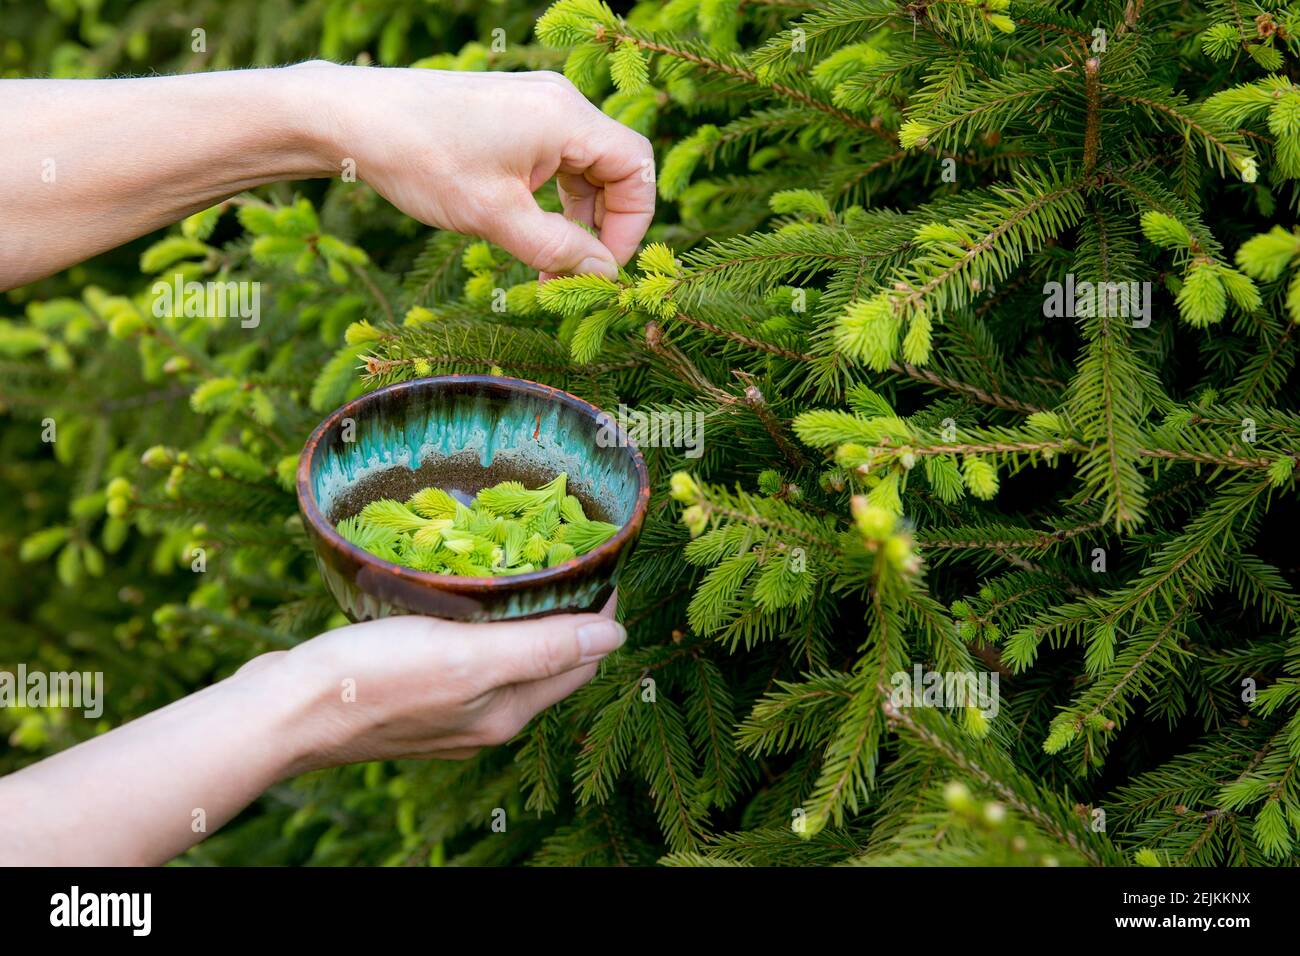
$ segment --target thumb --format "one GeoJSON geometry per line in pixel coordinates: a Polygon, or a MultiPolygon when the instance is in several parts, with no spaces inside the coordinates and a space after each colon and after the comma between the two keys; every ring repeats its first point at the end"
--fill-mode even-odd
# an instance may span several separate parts
{"type": "Polygon", "coordinates": [[[488,223],[483,237],[498,245],[532,268],[542,272],[562,274],[581,274],[596,273],[617,279],[618,265],[612,252],[595,237],[561,214],[542,211],[531,194],[522,190],[516,201],[508,205],[488,223]]]}
{"type": "Polygon", "coordinates": [[[574,615],[556,615],[530,620],[474,625],[470,646],[484,673],[491,673],[496,687],[541,680],[556,676],[602,659],[625,642],[626,632],[622,625],[600,614],[578,614],[574,615]]]}

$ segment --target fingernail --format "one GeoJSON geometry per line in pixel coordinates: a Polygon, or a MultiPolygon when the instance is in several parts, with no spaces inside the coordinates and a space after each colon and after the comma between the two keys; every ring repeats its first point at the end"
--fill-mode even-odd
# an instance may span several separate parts
{"type": "Polygon", "coordinates": [[[592,257],[584,258],[576,270],[576,274],[600,274],[612,279],[616,279],[618,275],[618,267],[614,261],[592,257]]]}
{"type": "Polygon", "coordinates": [[[599,620],[585,624],[578,628],[577,635],[582,656],[581,663],[590,663],[601,659],[622,645],[626,638],[626,632],[623,626],[612,620],[599,620]]]}

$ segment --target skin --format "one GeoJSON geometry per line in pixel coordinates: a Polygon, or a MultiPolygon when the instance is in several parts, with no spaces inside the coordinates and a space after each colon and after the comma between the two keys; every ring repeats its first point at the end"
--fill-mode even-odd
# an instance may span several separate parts
{"type": "MultiPolygon", "coordinates": [[[[351,159],[360,178],[414,219],[493,241],[543,274],[599,272],[612,276],[634,253],[654,213],[653,155],[646,139],[603,115],[559,75],[548,73],[502,74],[349,67],[314,61],[289,68],[114,80],[2,80],[0,88],[0,291],[34,281],[269,181],[337,176],[351,159]],[[566,215],[541,212],[532,193],[555,177],[566,215]],[[570,221],[596,228],[599,240],[570,221]]],[[[468,625],[412,615],[338,628],[287,651],[261,655],[226,680],[0,780],[0,865],[157,865],[219,828],[274,782],[314,769],[382,758],[463,758],[513,738],[533,717],[590,680],[602,659],[626,640],[611,601],[600,614],[558,615],[531,621],[468,625]]]]}
{"type": "Polygon", "coordinates": [[[612,276],[636,251],[654,211],[653,153],[647,139],[605,116],[558,73],[474,73],[348,66],[313,61],[290,68],[109,80],[0,80],[0,255],[0,291],[26,284],[176,221],[254,186],[276,181],[339,176],[350,159],[358,177],[407,214],[430,225],[487,238],[544,274],[597,272],[612,276]],[[566,215],[542,212],[532,193],[555,177],[566,215]],[[599,240],[569,220],[581,221],[599,231],[599,240]]]}
{"type": "Polygon", "coordinates": [[[592,679],[602,658],[624,642],[625,630],[613,620],[614,600],[599,614],[559,615],[529,621],[468,625],[414,615],[341,627],[288,650],[259,656],[225,680],[109,732],[0,779],[0,865],[158,865],[220,828],[273,783],[311,770],[369,760],[412,758],[462,759],[512,738],[536,715],[592,679]],[[196,832],[197,811],[202,811],[203,829],[196,832]]]}

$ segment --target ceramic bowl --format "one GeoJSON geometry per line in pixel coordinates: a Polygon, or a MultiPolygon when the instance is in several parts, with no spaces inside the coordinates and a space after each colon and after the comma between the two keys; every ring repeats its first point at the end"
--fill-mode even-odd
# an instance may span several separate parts
{"type": "Polygon", "coordinates": [[[612,418],[581,399],[553,387],[517,379],[479,375],[451,375],[404,382],[370,392],[338,408],[318,426],[305,445],[296,475],[299,505],[323,579],[345,614],[354,622],[410,612],[463,621],[488,621],[597,610],[608,600],[641,529],[650,493],[644,457],[612,418]],[[419,489],[435,484],[467,500],[483,488],[510,479],[534,487],[566,472],[569,492],[580,499],[588,516],[620,525],[620,530],[602,545],[568,562],[531,573],[493,577],[461,577],[422,572],[389,562],[345,541],[334,525],[380,497],[403,500],[419,489]]]}

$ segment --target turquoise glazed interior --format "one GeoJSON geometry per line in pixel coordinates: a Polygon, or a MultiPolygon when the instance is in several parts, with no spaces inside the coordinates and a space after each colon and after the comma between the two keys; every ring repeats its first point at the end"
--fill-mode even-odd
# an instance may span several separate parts
{"type": "Polygon", "coordinates": [[[472,453],[483,469],[506,462],[520,466],[519,470],[567,474],[571,492],[601,504],[613,523],[624,524],[631,518],[636,499],[637,477],[625,455],[611,454],[596,445],[594,423],[569,407],[541,395],[521,392],[504,400],[498,395],[430,390],[427,400],[407,404],[399,416],[367,418],[356,422],[355,441],[322,450],[310,476],[318,505],[326,516],[334,514],[337,503],[366,477],[398,466],[413,470],[429,461],[472,453]]]}
{"type": "Polygon", "coordinates": [[[648,497],[648,482],[643,457],[607,416],[574,396],[541,384],[489,376],[448,376],[401,383],[363,396],[330,415],[309,439],[300,462],[298,484],[300,504],[326,584],[347,615],[357,621],[410,612],[474,621],[510,619],[549,613],[598,609],[608,598],[639,530],[648,497]],[[419,572],[386,562],[345,542],[333,525],[379,497],[403,498],[433,483],[469,498],[481,488],[509,478],[535,485],[566,472],[570,491],[581,499],[589,515],[620,525],[620,532],[597,549],[568,563],[527,574],[488,578],[463,578],[419,572]]]}

